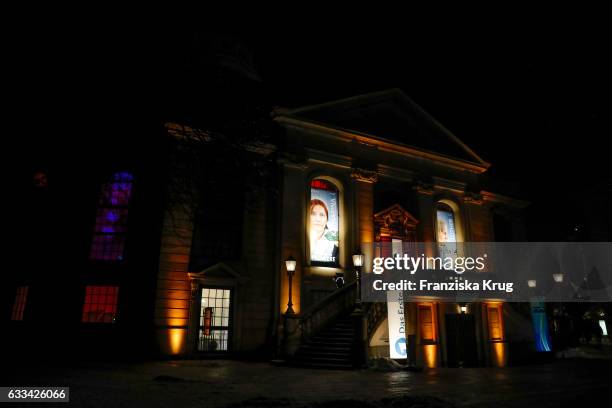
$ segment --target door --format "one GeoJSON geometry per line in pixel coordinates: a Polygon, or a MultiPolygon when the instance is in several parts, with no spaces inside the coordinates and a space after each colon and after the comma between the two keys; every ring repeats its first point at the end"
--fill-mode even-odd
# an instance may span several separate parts
{"type": "Polygon", "coordinates": [[[225,352],[230,351],[231,347],[232,321],[231,317],[232,307],[232,290],[227,288],[207,287],[201,288],[201,295],[200,314],[198,336],[198,351],[207,352],[225,352]]]}
{"type": "Polygon", "coordinates": [[[475,326],[475,320],[474,315],[468,314],[446,314],[447,357],[447,363],[449,367],[472,367],[477,366],[477,348],[475,326]]]}

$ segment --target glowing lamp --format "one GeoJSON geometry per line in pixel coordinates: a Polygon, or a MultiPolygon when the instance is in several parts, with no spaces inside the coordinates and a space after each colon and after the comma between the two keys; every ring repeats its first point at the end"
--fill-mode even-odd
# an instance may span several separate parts
{"type": "Polygon", "coordinates": [[[355,268],[355,272],[357,288],[355,303],[357,311],[361,311],[361,268],[364,262],[364,256],[358,248],[357,251],[352,255],[353,263],[355,268]]]}
{"type": "Polygon", "coordinates": [[[295,272],[296,264],[296,260],[290,255],[285,261],[287,271],[288,279],[288,300],[286,314],[291,315],[296,314],[293,308],[292,297],[292,279],[295,272]]]}
{"type": "Polygon", "coordinates": [[[561,273],[555,273],[554,275],[553,273],[553,278],[556,283],[562,283],[563,281],[564,275],[561,273]]]}
{"type": "Polygon", "coordinates": [[[528,280],[527,283],[529,288],[535,288],[537,284],[537,281],[533,279],[532,280],[528,280]]]}
{"type": "Polygon", "coordinates": [[[288,274],[293,274],[291,273],[295,272],[297,262],[296,261],[293,257],[293,256],[290,255],[288,259],[285,260],[285,263],[288,274]]]}
{"type": "Polygon", "coordinates": [[[355,267],[362,267],[364,262],[364,256],[359,250],[358,252],[353,255],[352,254],[353,263],[355,267]]]}

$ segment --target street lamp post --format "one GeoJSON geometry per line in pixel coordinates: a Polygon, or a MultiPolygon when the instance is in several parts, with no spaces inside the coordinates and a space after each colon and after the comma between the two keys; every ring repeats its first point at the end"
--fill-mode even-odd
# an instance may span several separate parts
{"type": "Polygon", "coordinates": [[[353,263],[355,268],[356,280],[357,289],[356,308],[361,310],[361,282],[360,284],[361,278],[361,269],[363,265],[364,260],[364,256],[359,249],[352,255],[353,263]]]}
{"type": "Polygon", "coordinates": [[[287,272],[289,289],[288,292],[288,298],[287,309],[285,314],[290,315],[296,314],[293,309],[292,296],[292,279],[295,272],[296,264],[296,260],[290,255],[285,261],[287,272]]]}

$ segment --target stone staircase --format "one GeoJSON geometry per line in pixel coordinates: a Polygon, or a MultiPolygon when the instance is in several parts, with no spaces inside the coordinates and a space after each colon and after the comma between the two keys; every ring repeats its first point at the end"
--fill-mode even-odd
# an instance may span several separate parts
{"type": "Polygon", "coordinates": [[[355,328],[355,317],[350,315],[346,315],[338,318],[330,325],[300,345],[293,358],[293,363],[303,367],[335,369],[350,369],[355,368],[355,348],[357,337],[357,332],[355,328]]]}

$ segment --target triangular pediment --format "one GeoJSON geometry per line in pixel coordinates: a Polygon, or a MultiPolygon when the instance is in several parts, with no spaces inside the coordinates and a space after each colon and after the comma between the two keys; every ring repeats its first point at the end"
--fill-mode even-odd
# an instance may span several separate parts
{"type": "Polygon", "coordinates": [[[419,221],[399,204],[395,204],[373,215],[377,241],[378,240],[385,236],[395,238],[410,240],[414,240],[415,236],[416,226],[419,221]]]}
{"type": "Polygon", "coordinates": [[[395,204],[373,215],[375,220],[401,220],[408,225],[416,225],[419,221],[406,210],[399,204],[395,204]]]}
{"type": "Polygon", "coordinates": [[[227,264],[223,262],[219,262],[199,272],[195,273],[190,273],[189,275],[191,279],[201,280],[206,281],[215,281],[240,282],[244,280],[241,274],[234,268],[227,264]]]}
{"type": "Polygon", "coordinates": [[[421,151],[459,160],[477,165],[486,169],[489,165],[457,137],[444,127],[408,97],[399,88],[390,90],[362,95],[330,102],[286,111],[283,115],[345,131],[353,132],[396,144],[410,147],[421,151]]]}

